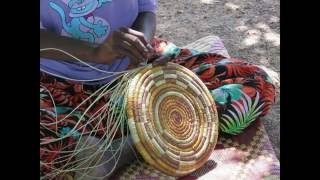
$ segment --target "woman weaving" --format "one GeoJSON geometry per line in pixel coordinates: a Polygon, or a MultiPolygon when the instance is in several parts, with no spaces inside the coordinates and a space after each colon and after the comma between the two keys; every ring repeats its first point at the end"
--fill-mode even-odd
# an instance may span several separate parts
{"type": "MultiPolygon", "coordinates": [[[[254,101],[258,96],[259,100],[255,117],[247,121],[246,127],[256,118],[266,115],[274,101],[274,88],[267,74],[257,66],[232,58],[220,51],[224,48],[221,41],[212,44],[212,50],[207,53],[201,53],[188,49],[181,49],[166,41],[154,38],[156,26],[156,0],[41,0],[40,5],[40,49],[51,48],[60,49],[86,62],[88,66],[63,53],[53,49],[40,52],[40,65],[41,69],[40,76],[40,131],[41,145],[40,149],[41,177],[49,178],[59,177],[59,174],[47,175],[64,166],[64,159],[68,158],[68,153],[73,150],[79,135],[70,136],[60,140],[61,135],[68,133],[79,120],[77,113],[81,113],[91,105],[90,101],[82,104],[83,100],[91,96],[94,92],[105,84],[113,80],[117,76],[110,74],[107,77],[105,72],[119,72],[138,67],[143,63],[158,63],[173,62],[181,65],[193,71],[205,84],[212,94],[217,105],[219,117],[230,114],[233,105],[243,97],[249,97],[254,101]],[[51,126],[46,125],[63,118],[79,105],[81,106],[71,116],[51,126]],[[52,113],[59,110],[57,117],[52,113]],[[168,51],[169,46],[174,49],[168,51]],[[49,140],[53,143],[45,143],[49,140]],[[49,92],[50,96],[44,94],[49,92]]],[[[98,124],[91,120],[83,126],[80,133],[87,132],[99,126],[95,138],[101,138],[105,132],[104,130],[106,122],[98,124]]],[[[106,104],[106,99],[102,98],[92,106],[86,114],[91,115],[95,114],[100,108],[106,104]]],[[[221,130],[226,133],[235,134],[241,133],[243,129],[237,129],[222,125],[221,130]]],[[[75,177],[74,173],[70,171],[68,177],[75,177]]]]}

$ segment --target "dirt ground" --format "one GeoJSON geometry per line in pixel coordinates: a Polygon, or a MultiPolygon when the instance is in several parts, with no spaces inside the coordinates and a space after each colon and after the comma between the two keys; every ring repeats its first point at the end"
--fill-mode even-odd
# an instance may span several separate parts
{"type": "MultiPolygon", "coordinates": [[[[221,38],[232,57],[239,57],[259,65],[262,65],[274,71],[275,76],[280,74],[280,0],[158,0],[158,8],[157,36],[173,42],[179,46],[183,46],[202,37],[209,35],[216,35],[221,38]]],[[[280,157],[280,84],[281,83],[277,82],[277,100],[270,113],[262,119],[273,145],[279,159],[280,157]]]]}

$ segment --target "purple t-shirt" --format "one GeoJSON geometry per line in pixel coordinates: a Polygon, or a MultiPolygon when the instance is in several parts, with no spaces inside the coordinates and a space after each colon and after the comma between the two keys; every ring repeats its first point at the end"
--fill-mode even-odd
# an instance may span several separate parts
{"type": "MultiPolygon", "coordinates": [[[[156,0],[40,0],[40,28],[49,30],[63,36],[66,36],[94,43],[102,43],[112,31],[119,29],[121,27],[131,27],[137,17],[139,12],[144,12],[146,11],[156,13],[156,0]]],[[[95,79],[99,79],[110,75],[93,69],[79,62],[59,61],[41,58],[40,67],[47,72],[72,79],[82,80],[95,79]]],[[[87,63],[104,71],[118,72],[127,69],[129,62],[129,58],[117,59],[113,64],[109,65],[91,63],[87,63]]],[[[97,81],[90,84],[101,83],[109,81],[113,77],[97,81]]]]}

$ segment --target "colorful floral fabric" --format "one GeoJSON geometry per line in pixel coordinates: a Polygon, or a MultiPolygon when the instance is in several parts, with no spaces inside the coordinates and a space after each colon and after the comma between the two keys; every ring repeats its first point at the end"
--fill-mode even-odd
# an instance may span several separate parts
{"type": "Polygon", "coordinates": [[[258,118],[267,114],[275,100],[275,88],[270,77],[258,66],[236,58],[229,58],[213,53],[199,52],[189,49],[182,49],[169,42],[162,40],[154,40],[153,45],[157,51],[172,57],[171,61],[186,67],[194,72],[203,81],[210,91],[217,105],[221,131],[226,133],[235,135],[240,133],[252,122],[258,118]]]}

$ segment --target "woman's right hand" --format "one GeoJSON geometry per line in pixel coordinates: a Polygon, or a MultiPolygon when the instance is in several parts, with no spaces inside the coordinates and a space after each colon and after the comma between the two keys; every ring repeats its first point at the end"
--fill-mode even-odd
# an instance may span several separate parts
{"type": "Polygon", "coordinates": [[[106,41],[96,48],[94,54],[94,58],[96,63],[105,64],[110,64],[116,59],[125,57],[129,57],[133,65],[137,65],[142,62],[146,60],[153,55],[154,51],[150,44],[146,40],[144,34],[138,31],[128,28],[121,28],[117,31],[113,31],[106,40],[106,41]]]}

